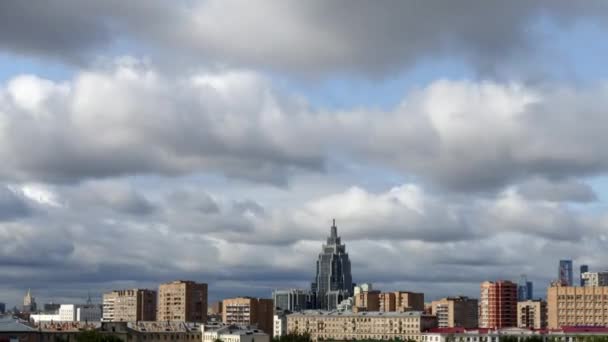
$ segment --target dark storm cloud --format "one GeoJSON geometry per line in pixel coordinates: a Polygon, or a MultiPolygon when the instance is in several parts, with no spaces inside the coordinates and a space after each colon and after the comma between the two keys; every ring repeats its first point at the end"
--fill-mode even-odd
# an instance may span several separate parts
{"type": "Polygon", "coordinates": [[[471,62],[475,69],[493,69],[495,65],[532,54],[541,37],[534,29],[539,18],[551,18],[559,25],[566,26],[582,18],[604,20],[608,10],[604,1],[573,2],[569,1],[494,1],[472,0],[449,2],[435,0],[420,2],[387,1],[380,3],[365,1],[272,1],[260,3],[247,1],[125,1],[58,0],[41,4],[26,4],[17,0],[8,0],[0,4],[0,46],[7,50],[38,55],[48,55],[71,60],[91,51],[102,52],[116,40],[130,41],[131,45],[145,45],[146,49],[175,60],[203,61],[213,64],[267,68],[299,73],[318,74],[344,71],[385,76],[389,71],[415,65],[425,58],[456,56],[471,62]]]}

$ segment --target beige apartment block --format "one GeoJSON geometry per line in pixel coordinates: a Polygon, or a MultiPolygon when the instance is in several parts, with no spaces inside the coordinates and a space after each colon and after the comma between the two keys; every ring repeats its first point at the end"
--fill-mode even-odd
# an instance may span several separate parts
{"type": "Polygon", "coordinates": [[[547,289],[548,328],[553,329],[559,328],[565,326],[608,326],[608,287],[604,286],[600,287],[580,287],[562,286],[555,284],[547,289]]]}
{"type": "Polygon", "coordinates": [[[381,293],[379,296],[379,311],[386,312],[391,312],[395,311],[399,312],[414,311],[424,311],[424,294],[406,291],[397,291],[395,292],[391,292],[381,293]]]}
{"type": "Polygon", "coordinates": [[[354,299],[353,312],[374,311],[380,311],[379,301],[380,291],[362,291],[354,294],[354,299]]]}
{"type": "Polygon", "coordinates": [[[144,321],[153,321],[156,319],[157,297],[156,291],[145,289],[128,289],[124,290],[117,290],[103,294],[103,312],[102,321],[113,322],[123,321],[127,322],[144,321]]]}
{"type": "Polygon", "coordinates": [[[439,328],[457,327],[470,328],[475,328],[478,324],[478,300],[462,296],[457,297],[449,297],[438,300],[431,303],[431,314],[437,316],[439,328]]]}
{"type": "Polygon", "coordinates": [[[363,312],[355,313],[351,312],[321,311],[305,311],[287,315],[287,333],[309,333],[313,341],[326,340],[333,340],[337,341],[375,339],[382,340],[421,340],[421,333],[437,326],[436,317],[418,311],[402,312],[363,312]]]}
{"type": "Polygon", "coordinates": [[[543,329],[547,327],[547,303],[542,300],[529,300],[525,301],[517,302],[517,324],[518,328],[537,329],[543,329]]]}
{"type": "Polygon", "coordinates": [[[180,280],[162,284],[159,287],[157,321],[205,322],[206,322],[208,306],[207,301],[208,292],[207,284],[190,281],[182,281],[180,280]]]}
{"type": "Polygon", "coordinates": [[[223,322],[227,324],[233,324],[239,326],[254,326],[268,334],[273,334],[273,326],[274,304],[272,299],[268,299],[245,297],[239,297],[237,298],[225,299],[222,303],[223,308],[222,317],[223,322]]]}

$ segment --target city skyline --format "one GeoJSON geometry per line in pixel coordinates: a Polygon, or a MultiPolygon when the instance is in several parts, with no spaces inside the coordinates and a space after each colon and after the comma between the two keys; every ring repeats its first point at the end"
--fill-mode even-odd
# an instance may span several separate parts
{"type": "Polygon", "coordinates": [[[339,224],[341,240],[346,241],[354,283],[372,282],[378,290],[423,292],[428,300],[460,295],[477,298],[481,281],[506,279],[516,282],[522,273],[533,283],[534,297],[544,297],[548,284],[557,279],[559,260],[574,260],[572,282],[579,283],[579,265],[588,265],[593,272],[604,270],[608,259],[608,160],[607,109],[608,3],[604,1],[541,0],[537,1],[461,0],[389,1],[381,4],[371,1],[271,0],[260,3],[244,0],[152,0],[102,1],[54,0],[34,3],[5,0],[0,7],[0,302],[19,306],[28,287],[39,302],[76,303],[115,289],[158,288],[158,284],[180,279],[208,283],[209,301],[244,295],[269,298],[274,288],[310,288],[321,244],[334,217],[339,224]]]}

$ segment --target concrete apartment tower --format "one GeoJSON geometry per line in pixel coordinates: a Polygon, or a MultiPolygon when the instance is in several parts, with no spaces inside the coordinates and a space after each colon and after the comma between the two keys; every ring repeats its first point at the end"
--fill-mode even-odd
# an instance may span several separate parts
{"type": "Polygon", "coordinates": [[[222,319],[225,324],[233,324],[239,326],[255,326],[268,334],[273,334],[273,323],[274,307],[273,300],[269,299],[245,297],[239,297],[237,298],[225,299],[222,303],[223,308],[222,319]]]}
{"type": "Polygon", "coordinates": [[[201,322],[205,323],[207,320],[208,300],[208,287],[206,283],[198,283],[191,281],[184,281],[180,280],[162,284],[159,287],[157,321],[201,322]]]}
{"type": "Polygon", "coordinates": [[[337,228],[334,219],[330,231],[330,235],[327,239],[326,243],[322,247],[322,251],[319,255],[316,264],[316,272],[315,279],[311,285],[311,292],[315,293],[316,301],[316,308],[324,310],[335,310],[338,304],[343,300],[351,296],[353,292],[353,288],[351,270],[351,266],[348,254],[345,249],[345,245],[341,243],[341,239],[338,235],[337,228]]]}
{"type": "Polygon", "coordinates": [[[462,296],[457,297],[449,297],[434,301],[431,304],[431,314],[437,317],[439,328],[451,328],[455,327],[474,328],[478,326],[478,300],[462,296]]]}
{"type": "Polygon", "coordinates": [[[157,294],[155,290],[141,289],[128,289],[124,290],[117,290],[103,294],[103,312],[102,320],[110,322],[115,321],[125,321],[129,322],[140,321],[153,321],[156,319],[157,299],[157,294]]]}
{"type": "Polygon", "coordinates": [[[479,327],[497,329],[511,327],[516,327],[517,323],[517,284],[510,281],[498,281],[494,282],[486,281],[481,284],[481,292],[479,304],[479,327]]]}

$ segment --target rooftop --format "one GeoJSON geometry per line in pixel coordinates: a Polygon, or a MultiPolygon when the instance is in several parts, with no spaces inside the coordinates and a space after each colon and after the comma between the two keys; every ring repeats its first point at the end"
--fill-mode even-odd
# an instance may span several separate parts
{"type": "Polygon", "coordinates": [[[305,310],[307,311],[296,312],[287,316],[335,316],[358,317],[409,317],[430,316],[430,314],[427,314],[421,311],[391,312],[371,311],[359,312],[355,313],[350,311],[333,311],[311,310],[305,310]]]}
{"type": "Polygon", "coordinates": [[[36,330],[30,326],[26,324],[26,322],[14,317],[10,316],[0,316],[0,332],[30,332],[36,330]]]}

